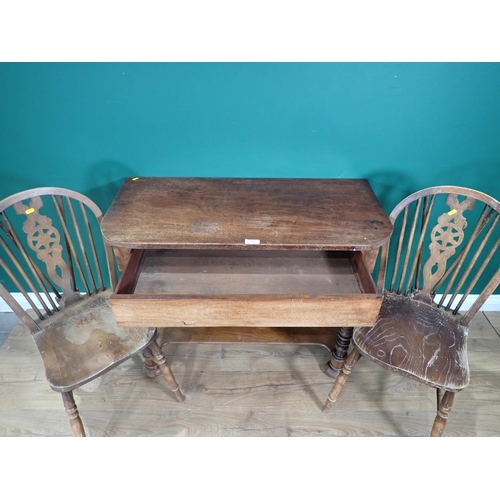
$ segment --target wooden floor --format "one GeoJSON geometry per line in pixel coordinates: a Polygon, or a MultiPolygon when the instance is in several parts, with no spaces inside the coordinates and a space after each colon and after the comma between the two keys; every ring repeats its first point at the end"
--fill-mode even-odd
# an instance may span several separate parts
{"type": "MultiPolygon", "coordinates": [[[[139,355],[74,393],[88,436],[410,436],[428,436],[435,414],[435,391],[389,372],[363,359],[357,365],[333,409],[326,415],[320,411],[333,382],[323,371],[329,356],[325,348],[314,346],[231,345],[171,345],[164,350],[186,398],[185,403],[176,403],[163,378],[147,379],[142,374],[139,355]]],[[[70,427],[59,395],[48,388],[39,356],[27,330],[18,324],[0,349],[0,436],[71,436],[70,427]]],[[[445,432],[445,436],[500,436],[500,312],[478,314],[471,327],[469,340],[470,386],[457,395],[445,432]]]]}

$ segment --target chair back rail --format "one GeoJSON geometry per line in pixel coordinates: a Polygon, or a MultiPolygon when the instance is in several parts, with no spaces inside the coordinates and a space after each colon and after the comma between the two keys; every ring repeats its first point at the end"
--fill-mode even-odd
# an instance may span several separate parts
{"type": "MultiPolygon", "coordinates": [[[[81,194],[67,189],[46,187],[24,191],[0,201],[0,266],[15,287],[24,297],[35,313],[35,324],[56,313],[63,307],[79,301],[82,297],[96,294],[117,283],[117,271],[112,249],[103,241],[100,231],[101,211],[93,201],[81,194]]],[[[1,294],[11,307],[15,299],[2,284],[1,294]]],[[[14,311],[19,314],[19,306],[14,311]]]]}
{"type": "Polygon", "coordinates": [[[492,197],[475,190],[453,186],[442,186],[422,190],[408,197],[397,205],[389,216],[395,227],[393,235],[380,251],[377,281],[379,288],[399,294],[411,295],[418,300],[428,303],[433,302],[440,308],[452,313],[462,325],[466,326],[500,283],[500,253],[497,249],[500,245],[500,203],[492,197]],[[470,295],[479,290],[478,295],[468,310],[463,311],[464,303],[470,295]]]}

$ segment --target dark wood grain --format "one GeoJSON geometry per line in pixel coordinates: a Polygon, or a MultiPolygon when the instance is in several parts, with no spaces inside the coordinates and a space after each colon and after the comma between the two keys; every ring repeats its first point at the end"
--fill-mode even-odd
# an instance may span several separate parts
{"type": "Polygon", "coordinates": [[[127,178],[102,221],[102,232],[107,242],[113,246],[132,248],[201,248],[236,249],[256,248],[279,249],[365,250],[382,245],[391,234],[392,226],[368,182],[362,179],[242,179],[187,178],[140,178],[135,181],[127,178]],[[244,240],[260,240],[260,245],[246,245],[244,240]]]}
{"type": "Polygon", "coordinates": [[[365,357],[393,370],[437,388],[446,388],[456,391],[465,388],[469,382],[469,373],[466,348],[467,329],[459,324],[451,314],[433,305],[411,300],[406,297],[392,293],[386,293],[377,322],[373,328],[357,330],[353,338],[356,345],[365,357]]]}

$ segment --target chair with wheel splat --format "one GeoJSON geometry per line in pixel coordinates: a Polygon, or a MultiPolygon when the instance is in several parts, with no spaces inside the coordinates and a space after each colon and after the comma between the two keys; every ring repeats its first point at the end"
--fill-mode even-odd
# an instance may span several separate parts
{"type": "Polygon", "coordinates": [[[452,406],[455,394],[468,386],[470,377],[467,355],[468,326],[480,308],[500,283],[499,255],[500,235],[500,203],[486,194],[470,189],[452,186],[439,186],[418,191],[400,202],[390,214],[395,230],[390,240],[381,248],[379,256],[378,285],[385,292],[377,322],[373,327],[355,329],[352,340],[353,347],[325,403],[324,411],[331,409],[356,362],[363,357],[400,375],[416,380],[437,390],[437,412],[430,436],[442,436],[452,406]],[[475,299],[465,308],[467,299],[472,291],[475,299]]]}
{"type": "Polygon", "coordinates": [[[0,265],[16,289],[20,291],[34,312],[29,315],[0,281],[0,295],[30,330],[43,362],[48,383],[53,390],[60,392],[75,436],[85,436],[85,431],[73,395],[74,390],[112,369],[135,354],[142,352],[145,358],[154,361],[166,378],[178,401],[183,401],[183,396],[156,340],[156,328],[121,328],[116,324],[109,302],[109,296],[118,281],[113,250],[103,241],[100,231],[100,221],[103,214],[93,201],[79,193],[67,189],[49,187],[28,190],[15,194],[0,201],[0,265]]]}

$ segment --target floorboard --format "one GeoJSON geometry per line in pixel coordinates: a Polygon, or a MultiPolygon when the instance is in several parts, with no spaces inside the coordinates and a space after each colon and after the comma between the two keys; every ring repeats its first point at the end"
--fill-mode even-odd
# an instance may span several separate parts
{"type": "MultiPolygon", "coordinates": [[[[435,414],[435,391],[427,387],[389,372],[364,359],[360,360],[332,410],[326,414],[320,411],[333,382],[323,371],[329,355],[321,346],[232,345],[169,345],[164,350],[187,401],[177,404],[163,378],[149,379],[141,375],[142,360],[138,355],[74,393],[88,436],[184,436],[255,437],[428,436],[435,414]]],[[[16,324],[0,349],[0,436],[71,436],[70,428],[59,394],[48,388],[40,358],[27,330],[22,324],[16,324]]],[[[457,395],[445,432],[445,436],[500,436],[500,340],[499,336],[500,312],[479,313],[471,325],[469,339],[470,386],[457,395]]]]}

